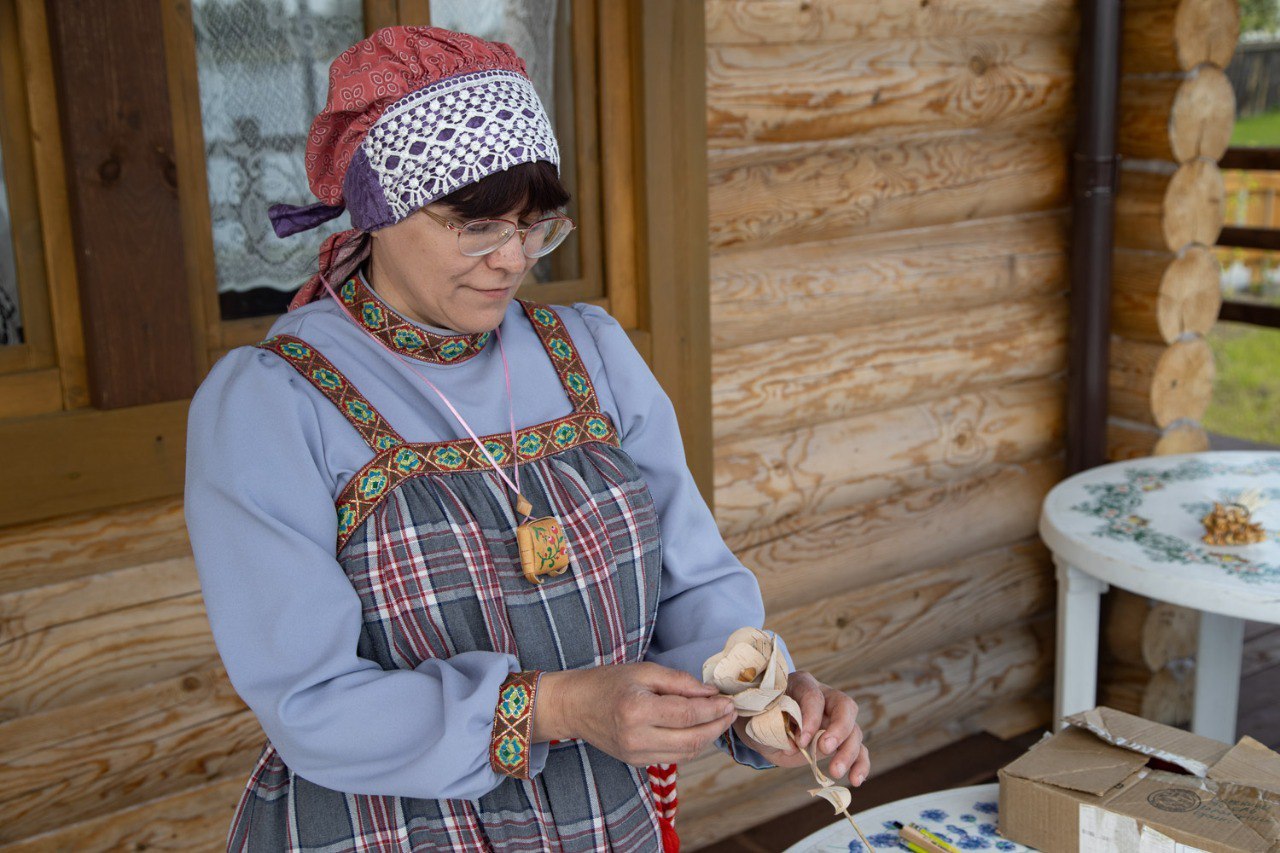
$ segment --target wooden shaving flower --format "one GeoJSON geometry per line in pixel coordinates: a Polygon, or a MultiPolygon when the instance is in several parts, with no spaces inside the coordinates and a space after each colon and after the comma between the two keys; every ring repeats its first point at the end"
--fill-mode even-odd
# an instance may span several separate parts
{"type": "MultiPolygon", "coordinates": [[[[820,771],[814,753],[800,747],[796,739],[802,728],[802,715],[798,703],[786,694],[788,669],[777,643],[777,635],[749,626],[734,631],[726,642],[723,651],[709,658],[703,665],[703,682],[712,684],[732,700],[737,715],[749,718],[746,728],[747,735],[760,744],[785,752],[793,746],[807,759],[815,779],[822,787],[808,790],[812,796],[820,796],[832,803],[837,813],[843,813],[868,848],[872,849],[848,812],[852,794],[820,771]]],[[[826,731],[822,730],[814,736],[812,742],[815,746],[826,731]]]]}

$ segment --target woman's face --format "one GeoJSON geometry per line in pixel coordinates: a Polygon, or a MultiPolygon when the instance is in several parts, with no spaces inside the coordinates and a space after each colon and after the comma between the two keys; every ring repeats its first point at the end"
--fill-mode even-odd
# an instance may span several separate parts
{"type": "MultiPolygon", "coordinates": [[[[392,225],[372,232],[373,241],[370,268],[370,285],[393,308],[415,322],[468,334],[490,331],[499,325],[523,278],[536,261],[525,256],[518,234],[492,253],[477,257],[463,256],[458,247],[458,234],[419,211],[392,225]]],[[[428,209],[460,227],[464,224],[449,207],[429,204],[428,209]]],[[[519,220],[522,228],[539,217],[522,217],[514,211],[500,218],[519,220]]]]}

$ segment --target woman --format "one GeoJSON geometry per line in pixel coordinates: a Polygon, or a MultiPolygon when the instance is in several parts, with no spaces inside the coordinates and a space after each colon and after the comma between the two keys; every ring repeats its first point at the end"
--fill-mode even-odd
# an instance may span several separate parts
{"type": "MultiPolygon", "coordinates": [[[[693,675],[734,629],[764,620],[758,585],[726,548],[687,470],[672,407],[619,325],[596,307],[551,308],[512,301],[525,273],[569,233],[555,136],[519,60],[507,46],[435,28],[382,29],[333,61],[327,106],[312,126],[306,168],[319,205],[272,208],[278,234],[295,233],[349,209],[354,229],[326,240],[317,274],[262,345],[235,350],[217,364],[191,404],[186,507],[189,529],[214,635],[231,680],[270,737],[236,813],[228,845],[235,850],[675,849],[674,833],[652,797],[644,767],[689,759],[714,741],[751,766],[800,765],[801,755],[767,750],[747,740],[727,701],[693,675]]],[[[805,711],[804,745],[821,725],[829,729],[831,770],[859,785],[869,766],[851,699],[797,672],[789,690],[805,711]]]]}

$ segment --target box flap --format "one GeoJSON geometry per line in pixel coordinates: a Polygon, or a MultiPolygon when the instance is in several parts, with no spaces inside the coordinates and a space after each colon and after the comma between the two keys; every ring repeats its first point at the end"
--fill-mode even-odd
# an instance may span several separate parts
{"type": "Polygon", "coordinates": [[[1253,738],[1246,736],[1209,769],[1208,777],[1216,781],[1280,792],[1280,755],[1253,738]]]}
{"type": "Polygon", "coordinates": [[[1146,757],[1105,743],[1081,729],[1069,728],[1041,742],[1006,767],[1003,771],[1013,776],[1099,796],[1126,780],[1146,764],[1146,757]]]}
{"type": "Polygon", "coordinates": [[[1199,777],[1206,776],[1209,769],[1229,751],[1230,747],[1220,742],[1105,707],[1100,707],[1066,718],[1068,724],[1088,731],[1107,742],[1123,749],[1154,757],[1178,766],[1199,777]]]}
{"type": "Polygon", "coordinates": [[[1217,785],[1217,797],[1238,820],[1256,834],[1263,841],[1267,843],[1269,851],[1280,847],[1280,794],[1251,786],[1242,786],[1220,781],[1217,785]]]}

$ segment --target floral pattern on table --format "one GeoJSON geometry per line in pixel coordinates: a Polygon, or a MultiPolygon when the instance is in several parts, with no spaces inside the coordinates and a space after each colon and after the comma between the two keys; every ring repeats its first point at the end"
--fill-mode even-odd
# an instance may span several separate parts
{"type": "MultiPolygon", "coordinates": [[[[1150,559],[1171,564],[1192,565],[1198,564],[1218,568],[1246,581],[1270,581],[1280,579],[1280,565],[1255,559],[1233,550],[1205,546],[1199,542],[1156,530],[1142,510],[1145,497],[1172,484],[1198,481],[1221,475],[1271,477],[1280,478],[1280,456],[1269,456],[1257,461],[1244,464],[1211,463],[1198,459],[1190,459],[1170,468],[1128,468],[1124,482],[1088,484],[1083,487],[1094,499],[1071,506],[1071,510],[1100,519],[1103,523],[1092,535],[1137,544],[1150,559]]],[[[1206,500],[1182,503],[1181,508],[1199,525],[1199,519],[1211,509],[1213,497],[1206,491],[1206,500]]],[[[1268,500],[1280,502],[1280,488],[1267,486],[1260,489],[1268,500]]],[[[1232,490],[1219,489],[1215,496],[1220,500],[1234,497],[1232,490]]],[[[1280,543],[1280,531],[1268,528],[1270,539],[1280,543]]]]}
{"type": "MultiPolygon", "coordinates": [[[[997,828],[998,809],[997,786],[993,784],[917,797],[868,810],[854,817],[873,846],[872,851],[904,851],[909,849],[900,841],[894,821],[916,823],[946,840],[959,850],[982,850],[1021,853],[1032,849],[999,836],[997,828]]],[[[843,819],[791,848],[790,853],[870,853],[859,839],[853,838],[852,830],[843,819]]]]}

